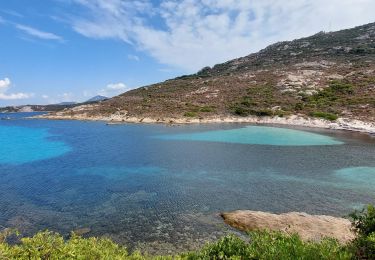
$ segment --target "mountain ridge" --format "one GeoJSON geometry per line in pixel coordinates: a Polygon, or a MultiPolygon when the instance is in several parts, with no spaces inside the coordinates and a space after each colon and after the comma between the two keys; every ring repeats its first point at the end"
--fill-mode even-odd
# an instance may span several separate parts
{"type": "Polygon", "coordinates": [[[94,102],[103,101],[108,99],[110,98],[101,95],[97,95],[87,100],[86,102],[94,102]]]}
{"type": "Polygon", "coordinates": [[[24,105],[12,106],[0,107],[0,113],[15,112],[55,112],[60,111],[66,109],[73,108],[77,106],[88,104],[94,104],[108,99],[109,98],[99,95],[97,95],[84,102],[62,102],[54,104],[40,105],[24,105]]]}

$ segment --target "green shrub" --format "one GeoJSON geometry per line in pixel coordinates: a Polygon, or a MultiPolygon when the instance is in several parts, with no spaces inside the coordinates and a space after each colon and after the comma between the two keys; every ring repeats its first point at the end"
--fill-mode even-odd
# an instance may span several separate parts
{"type": "Polygon", "coordinates": [[[357,235],[356,239],[352,242],[352,249],[357,259],[375,259],[375,209],[373,205],[369,205],[366,210],[359,211],[361,212],[356,211],[349,216],[352,218],[352,224],[353,228],[357,235]]]}
{"type": "Polygon", "coordinates": [[[203,68],[196,73],[196,75],[205,77],[210,76],[211,68],[212,67],[207,66],[203,68]]]}
{"type": "Polygon", "coordinates": [[[241,100],[240,105],[247,107],[247,108],[256,106],[259,103],[253,99],[252,98],[248,96],[244,96],[242,99],[242,102],[241,100]]]}
{"type": "Polygon", "coordinates": [[[346,83],[339,81],[332,81],[329,86],[329,90],[330,90],[337,93],[348,94],[352,94],[354,90],[353,85],[348,83],[346,83]]]}
{"type": "Polygon", "coordinates": [[[188,111],[190,112],[185,112],[184,115],[186,117],[196,117],[197,115],[197,113],[196,112],[188,111]]]}
{"type": "Polygon", "coordinates": [[[274,112],[273,111],[273,115],[275,115],[281,117],[287,116],[291,115],[291,112],[283,110],[278,110],[274,112]]]}
{"type": "Polygon", "coordinates": [[[296,103],[294,109],[297,111],[299,111],[303,109],[304,108],[304,104],[302,103],[296,103]]]}
{"type": "Polygon", "coordinates": [[[375,210],[374,206],[370,205],[369,204],[365,210],[364,208],[361,212],[357,211],[349,215],[352,219],[352,224],[355,231],[360,235],[368,236],[369,235],[375,232],[375,210]]]}
{"type": "Polygon", "coordinates": [[[211,112],[215,111],[215,108],[211,106],[204,106],[200,108],[200,112],[211,112]]]}
{"type": "Polygon", "coordinates": [[[330,113],[317,111],[318,112],[312,112],[310,115],[314,117],[317,117],[332,121],[333,121],[337,120],[338,116],[334,114],[330,113]]]}
{"type": "Polygon", "coordinates": [[[233,110],[234,114],[241,116],[247,116],[249,115],[248,110],[242,107],[238,106],[236,107],[234,107],[233,110]]]}
{"type": "Polygon", "coordinates": [[[151,256],[143,255],[138,252],[129,255],[126,248],[118,245],[108,239],[102,238],[83,238],[73,234],[70,239],[64,240],[62,236],[56,233],[48,231],[38,233],[32,237],[21,239],[21,243],[16,245],[9,245],[4,241],[0,243],[0,259],[126,259],[132,259],[136,260],[147,259],[185,259],[189,260],[202,259],[281,259],[351,259],[351,253],[346,247],[339,245],[337,241],[332,239],[326,239],[318,243],[312,242],[303,242],[298,235],[287,235],[280,232],[269,232],[265,231],[253,232],[250,235],[250,242],[246,242],[238,237],[232,235],[226,236],[214,243],[208,244],[198,251],[173,256],[151,256]]]}
{"type": "Polygon", "coordinates": [[[248,248],[248,244],[239,238],[235,236],[226,236],[221,239],[215,243],[211,244],[207,244],[204,248],[197,252],[193,252],[186,254],[182,255],[182,259],[194,260],[197,259],[250,259],[248,248]]]}
{"type": "Polygon", "coordinates": [[[351,259],[352,255],[350,251],[345,246],[341,246],[335,239],[325,239],[320,242],[303,242],[297,234],[289,235],[279,232],[258,231],[250,233],[250,241],[248,244],[236,236],[227,236],[215,243],[207,245],[201,250],[197,252],[184,255],[185,258],[190,260],[201,259],[279,259],[279,260],[288,259],[351,259]]]}
{"type": "Polygon", "coordinates": [[[326,88],[311,96],[306,96],[302,98],[303,101],[310,105],[314,105],[316,107],[326,107],[331,105],[335,103],[336,102],[343,102],[344,99],[350,95],[354,93],[354,86],[351,84],[340,81],[333,81],[328,85],[330,86],[326,88]]]}
{"type": "Polygon", "coordinates": [[[273,116],[273,111],[268,109],[264,109],[266,110],[250,110],[250,114],[255,115],[260,117],[269,116],[273,116]]]}
{"type": "Polygon", "coordinates": [[[305,242],[296,234],[289,235],[281,232],[259,231],[249,233],[249,241],[245,241],[234,235],[225,236],[215,243],[208,244],[200,250],[173,256],[147,256],[137,252],[129,254],[125,247],[119,245],[106,238],[83,238],[74,234],[67,240],[57,233],[49,231],[40,232],[31,237],[21,238],[20,243],[13,245],[7,244],[7,237],[11,235],[19,235],[15,232],[7,229],[0,233],[0,259],[122,259],[126,260],[161,259],[194,260],[203,259],[261,259],[268,260],[275,259],[282,260],[303,259],[310,260],[370,259],[375,259],[375,210],[374,206],[368,206],[366,210],[358,211],[351,214],[353,228],[358,236],[350,244],[341,246],[336,240],[328,238],[324,239],[319,242],[305,242]]]}
{"type": "Polygon", "coordinates": [[[297,234],[290,235],[286,235],[280,232],[256,232],[251,235],[252,242],[249,248],[251,259],[351,259],[351,253],[345,246],[341,246],[336,240],[327,238],[319,242],[303,242],[297,234]]]}
{"type": "MultiPolygon", "coordinates": [[[[108,239],[104,238],[96,238],[92,237],[86,239],[73,234],[69,240],[65,241],[61,235],[50,231],[44,231],[38,233],[32,237],[21,238],[21,243],[16,245],[8,245],[4,240],[0,245],[0,259],[144,259],[142,258],[132,258],[128,253],[125,247],[120,246],[108,239]]],[[[140,254],[136,253],[132,256],[136,257],[140,254]]]]}
{"type": "Polygon", "coordinates": [[[245,107],[240,104],[236,104],[238,105],[232,106],[231,111],[232,109],[233,113],[239,116],[245,116],[254,115],[260,117],[269,116],[273,116],[274,114],[272,110],[268,109],[252,109],[245,107]]]}

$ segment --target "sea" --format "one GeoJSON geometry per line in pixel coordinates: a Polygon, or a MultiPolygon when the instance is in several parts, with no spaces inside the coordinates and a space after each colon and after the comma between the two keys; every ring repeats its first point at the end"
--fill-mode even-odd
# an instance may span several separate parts
{"type": "Polygon", "coordinates": [[[366,204],[375,203],[375,138],[367,134],[344,131],[270,125],[226,124],[195,124],[187,125],[131,124],[108,125],[104,122],[44,120],[29,118],[40,113],[2,113],[0,117],[0,229],[15,228],[23,235],[32,235],[39,230],[49,230],[58,232],[68,238],[72,230],[86,236],[103,236],[108,237],[132,250],[137,248],[151,253],[171,253],[191,250],[229,233],[246,236],[224,224],[220,216],[221,212],[245,209],[278,213],[293,211],[346,217],[352,211],[362,209],[366,204]]]}

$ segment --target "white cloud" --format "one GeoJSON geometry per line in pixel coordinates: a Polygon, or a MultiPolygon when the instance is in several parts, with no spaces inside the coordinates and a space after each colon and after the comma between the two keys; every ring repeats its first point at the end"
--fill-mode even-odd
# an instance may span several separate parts
{"type": "Polygon", "coordinates": [[[140,62],[140,58],[136,55],[129,54],[128,57],[129,60],[133,60],[138,62],[139,60],[140,62]]]}
{"type": "Polygon", "coordinates": [[[47,95],[42,95],[41,97],[44,99],[49,99],[49,96],[47,95]]]}
{"type": "Polygon", "coordinates": [[[0,93],[0,100],[12,100],[27,99],[31,97],[31,95],[30,94],[22,93],[12,93],[10,94],[0,93]]]}
{"type": "Polygon", "coordinates": [[[22,18],[25,17],[21,14],[13,10],[12,10],[6,9],[8,10],[0,10],[1,12],[18,18],[22,18]]]}
{"type": "Polygon", "coordinates": [[[127,86],[123,83],[115,83],[111,84],[108,84],[106,87],[106,89],[110,90],[114,90],[114,91],[127,89],[127,86]]]}
{"type": "Polygon", "coordinates": [[[20,30],[27,34],[40,39],[46,40],[50,40],[63,41],[63,38],[53,33],[42,31],[38,29],[29,26],[18,24],[16,24],[15,27],[20,30]]]}
{"type": "Polygon", "coordinates": [[[72,102],[74,98],[74,94],[70,92],[66,92],[68,93],[64,93],[60,95],[59,94],[59,99],[63,102],[72,102]]]}
{"type": "Polygon", "coordinates": [[[255,0],[251,1],[241,0],[161,0],[159,4],[152,5],[150,1],[142,0],[129,1],[121,0],[72,0],[77,4],[84,7],[90,12],[86,18],[81,17],[72,20],[72,26],[74,30],[88,37],[120,39],[148,53],[161,63],[184,69],[188,71],[195,71],[207,65],[211,65],[254,52],[276,41],[287,40],[310,35],[322,30],[326,31],[347,28],[375,21],[375,0],[292,0],[288,1],[276,0],[255,0]],[[158,20],[161,26],[155,27],[154,20],[158,20]]]}
{"type": "Polygon", "coordinates": [[[90,92],[92,91],[84,90],[82,94],[84,95],[82,96],[86,98],[90,97],[90,98],[94,95],[90,92]]]}
{"type": "Polygon", "coordinates": [[[7,88],[9,88],[11,84],[11,82],[9,78],[5,78],[1,80],[0,81],[0,93],[3,89],[4,92],[7,88]]]}
{"type": "Polygon", "coordinates": [[[1,80],[0,81],[0,100],[12,100],[25,99],[29,98],[33,96],[33,94],[21,93],[7,93],[9,89],[11,86],[11,81],[9,78],[5,78],[1,80]]]}
{"type": "Polygon", "coordinates": [[[110,97],[123,93],[131,89],[123,83],[119,82],[120,83],[113,83],[109,84],[104,88],[99,91],[98,94],[103,96],[110,97]]]}

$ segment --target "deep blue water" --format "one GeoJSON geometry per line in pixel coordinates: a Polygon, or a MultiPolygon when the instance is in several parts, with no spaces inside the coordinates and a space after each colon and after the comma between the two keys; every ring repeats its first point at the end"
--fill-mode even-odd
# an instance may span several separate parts
{"type": "Polygon", "coordinates": [[[300,211],[317,214],[345,215],[367,203],[375,203],[375,140],[367,135],[346,132],[310,129],[293,129],[233,124],[176,126],[130,124],[108,126],[102,122],[56,121],[22,119],[26,114],[8,114],[13,120],[0,120],[0,226],[18,228],[23,234],[31,234],[37,230],[46,228],[68,234],[71,230],[90,228],[88,235],[106,235],[122,243],[158,251],[187,249],[207,239],[212,239],[232,230],[223,225],[218,212],[240,209],[247,209],[277,212],[300,211]]]}

